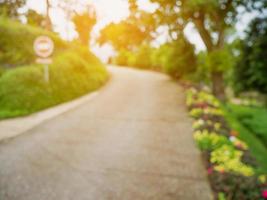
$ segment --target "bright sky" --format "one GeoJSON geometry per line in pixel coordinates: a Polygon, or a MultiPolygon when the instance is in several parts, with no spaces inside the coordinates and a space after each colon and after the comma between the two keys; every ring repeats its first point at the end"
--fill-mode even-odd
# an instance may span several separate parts
{"type": "MultiPolygon", "coordinates": [[[[83,3],[91,3],[96,9],[98,17],[98,22],[93,31],[93,36],[96,36],[100,29],[110,22],[117,22],[127,17],[129,13],[127,0],[77,0],[83,3]]],[[[62,37],[66,39],[75,37],[76,35],[74,29],[73,24],[67,22],[63,12],[57,9],[51,10],[51,15],[52,21],[55,26],[56,31],[59,32],[62,37]]],[[[198,33],[194,29],[193,25],[189,25],[185,31],[188,37],[189,41],[196,45],[197,51],[205,49],[204,45],[198,33]]],[[[41,13],[45,13],[46,4],[46,0],[27,0],[27,7],[31,8],[41,13]]],[[[112,48],[108,46],[105,46],[101,48],[95,45],[91,48],[97,55],[103,59],[105,59],[113,53],[112,48]]],[[[244,16],[243,20],[237,25],[238,32],[242,33],[247,24],[250,20],[252,16],[244,16]]],[[[141,8],[152,12],[155,7],[150,4],[148,0],[143,0],[138,2],[141,8]]],[[[162,42],[166,39],[163,34],[157,41],[162,42]]],[[[55,3],[60,0],[49,0],[53,3],[55,3]]],[[[71,1],[76,1],[74,0],[68,0],[71,1]]]]}
{"type": "MultiPolygon", "coordinates": [[[[96,9],[98,17],[98,22],[93,31],[93,36],[96,36],[100,29],[111,22],[117,22],[128,16],[129,12],[127,0],[79,0],[80,2],[87,3],[91,3],[96,9]]],[[[58,9],[51,10],[51,17],[52,21],[55,26],[55,30],[60,33],[61,36],[65,39],[76,37],[76,33],[72,30],[74,30],[73,24],[67,22],[64,16],[64,13],[58,9]]],[[[40,13],[45,13],[46,7],[46,0],[27,0],[27,7],[31,8],[35,10],[40,13]]],[[[112,53],[112,48],[105,46],[107,47],[100,48],[94,45],[93,49],[98,56],[105,58],[112,53]]],[[[142,0],[142,4],[138,5],[142,8],[148,10],[153,10],[153,6],[151,6],[148,0],[142,0]]],[[[52,0],[51,3],[55,3],[59,0],[52,0]]]]}

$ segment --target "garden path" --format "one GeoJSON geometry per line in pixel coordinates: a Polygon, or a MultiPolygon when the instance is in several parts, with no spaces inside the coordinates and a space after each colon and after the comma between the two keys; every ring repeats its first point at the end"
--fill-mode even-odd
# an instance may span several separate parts
{"type": "Polygon", "coordinates": [[[112,199],[117,200],[158,200],[211,200],[212,196],[205,170],[201,161],[200,154],[194,143],[192,135],[191,121],[187,115],[184,93],[183,89],[164,75],[158,73],[141,71],[125,68],[109,67],[112,77],[109,84],[100,91],[99,95],[77,107],[48,120],[12,139],[4,140],[0,145],[0,199],[17,200],[71,200],[75,199],[82,200],[108,200],[112,199]]]}

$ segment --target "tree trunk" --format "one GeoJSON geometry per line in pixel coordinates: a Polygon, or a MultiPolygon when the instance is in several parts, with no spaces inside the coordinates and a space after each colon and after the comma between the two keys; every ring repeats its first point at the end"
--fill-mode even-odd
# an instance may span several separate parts
{"type": "Polygon", "coordinates": [[[49,0],[46,0],[46,18],[45,22],[46,20],[45,28],[50,31],[52,30],[52,25],[50,17],[50,12],[49,14],[50,8],[50,4],[49,0]]]}
{"type": "Polygon", "coordinates": [[[224,81],[223,72],[212,72],[211,75],[212,83],[212,87],[213,93],[219,100],[224,101],[226,100],[225,92],[224,87],[224,81]]]}
{"type": "MultiPolygon", "coordinates": [[[[220,27],[219,30],[220,28],[219,36],[217,44],[215,44],[213,43],[211,34],[207,28],[206,30],[205,23],[205,17],[203,13],[199,18],[194,20],[194,23],[207,49],[208,53],[212,53],[214,50],[218,49],[222,49],[224,45],[225,38],[224,31],[225,30],[220,27]]],[[[212,72],[211,73],[212,85],[213,93],[219,100],[224,101],[226,100],[225,92],[224,87],[224,81],[223,72],[214,71],[212,72]]]]}

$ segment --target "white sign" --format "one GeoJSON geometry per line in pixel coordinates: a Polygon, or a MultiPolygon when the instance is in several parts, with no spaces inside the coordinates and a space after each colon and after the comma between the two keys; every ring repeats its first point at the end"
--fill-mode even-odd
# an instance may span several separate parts
{"type": "Polygon", "coordinates": [[[52,59],[50,58],[37,58],[36,61],[36,63],[41,64],[47,64],[47,65],[52,63],[52,59]]]}
{"type": "Polygon", "coordinates": [[[47,36],[39,36],[34,42],[34,50],[37,56],[38,56],[42,58],[47,58],[52,55],[52,54],[54,50],[54,44],[52,40],[52,39],[47,36]]]}

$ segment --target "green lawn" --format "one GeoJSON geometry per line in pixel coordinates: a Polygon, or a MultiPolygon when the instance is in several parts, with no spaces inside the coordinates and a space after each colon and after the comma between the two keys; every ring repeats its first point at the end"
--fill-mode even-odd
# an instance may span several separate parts
{"type": "Polygon", "coordinates": [[[265,172],[267,172],[267,123],[266,125],[267,119],[267,110],[264,108],[255,108],[244,106],[240,106],[229,104],[223,108],[226,110],[226,118],[232,128],[240,133],[239,137],[249,145],[251,152],[256,158],[262,167],[265,172]]]}

